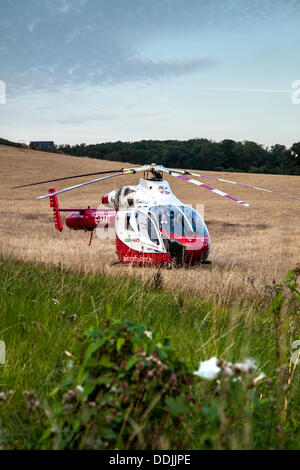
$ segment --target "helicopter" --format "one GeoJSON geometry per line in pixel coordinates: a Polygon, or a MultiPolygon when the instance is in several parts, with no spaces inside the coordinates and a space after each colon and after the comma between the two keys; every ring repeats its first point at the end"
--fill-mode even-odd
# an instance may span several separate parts
{"type": "Polygon", "coordinates": [[[38,199],[50,198],[50,206],[53,210],[54,227],[61,232],[63,228],[60,212],[69,212],[66,218],[66,226],[73,230],[83,230],[91,233],[89,245],[92,241],[94,231],[111,228],[115,229],[116,251],[119,261],[126,265],[186,265],[209,264],[210,236],[203,218],[196,210],[180,201],[173,193],[168,181],[164,179],[164,173],[181,180],[196,185],[239,204],[250,208],[250,204],[213,187],[195,178],[203,178],[241,186],[289,198],[300,200],[298,197],[280,193],[266,189],[212,176],[181,170],[171,169],[154,163],[136,168],[125,168],[64,177],[17,186],[11,189],[20,188],[75,178],[112,173],[86,182],[57,191],[53,187],[49,189],[48,194],[38,197],[38,199]],[[120,176],[139,173],[144,173],[138,185],[120,187],[102,196],[102,204],[107,208],[59,208],[57,195],[98,182],[120,176]]]}

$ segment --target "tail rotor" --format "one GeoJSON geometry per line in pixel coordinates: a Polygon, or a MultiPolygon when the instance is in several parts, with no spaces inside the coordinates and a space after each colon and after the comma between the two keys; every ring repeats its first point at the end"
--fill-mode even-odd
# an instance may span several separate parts
{"type": "MultiPolygon", "coordinates": [[[[53,208],[53,216],[55,228],[60,232],[63,230],[63,226],[61,218],[59,211],[59,205],[58,200],[56,195],[52,195],[54,196],[50,196],[50,208],[53,208]]],[[[56,192],[55,188],[50,188],[48,192],[50,194],[51,194],[56,192]]]]}

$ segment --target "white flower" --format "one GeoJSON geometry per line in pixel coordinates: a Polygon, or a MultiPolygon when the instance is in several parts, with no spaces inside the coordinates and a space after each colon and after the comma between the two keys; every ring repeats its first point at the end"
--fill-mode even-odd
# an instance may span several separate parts
{"type": "Polygon", "coordinates": [[[237,377],[235,377],[231,380],[234,382],[241,382],[241,377],[239,376],[237,377]]]}
{"type": "Polygon", "coordinates": [[[209,359],[210,360],[200,362],[198,371],[194,372],[194,375],[196,375],[207,380],[212,380],[216,378],[219,374],[221,370],[221,368],[217,366],[218,359],[215,357],[213,357],[209,359]]]}
{"type": "Polygon", "coordinates": [[[77,395],[81,393],[81,391],[82,393],[84,389],[83,388],[81,385],[77,385],[75,388],[75,395],[77,395]]]}
{"type": "Polygon", "coordinates": [[[57,305],[59,303],[58,299],[54,298],[52,300],[55,305],[57,305]]]}
{"type": "Polygon", "coordinates": [[[69,357],[73,357],[72,353],[68,352],[70,351],[65,350],[65,354],[69,357]]]}
{"type": "Polygon", "coordinates": [[[236,372],[239,372],[245,374],[250,374],[256,370],[257,368],[256,364],[255,363],[252,359],[247,359],[242,363],[238,363],[234,364],[234,368],[236,372]]]}
{"type": "Polygon", "coordinates": [[[226,367],[223,368],[223,373],[225,377],[229,377],[233,375],[233,371],[232,364],[229,363],[226,367]]]}
{"type": "Polygon", "coordinates": [[[261,373],[256,377],[253,379],[252,384],[254,386],[256,386],[258,382],[265,378],[265,374],[263,372],[261,373]]]}
{"type": "Polygon", "coordinates": [[[146,329],[145,334],[149,339],[152,339],[152,332],[147,330],[146,329]]]}

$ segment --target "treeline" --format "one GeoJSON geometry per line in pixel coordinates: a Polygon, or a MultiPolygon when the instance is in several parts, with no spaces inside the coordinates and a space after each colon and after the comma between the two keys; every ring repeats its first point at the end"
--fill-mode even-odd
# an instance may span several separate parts
{"type": "Polygon", "coordinates": [[[21,147],[21,144],[13,142],[10,141],[2,138],[0,138],[0,145],[10,146],[17,147],[21,147]]]}
{"type": "Polygon", "coordinates": [[[300,142],[296,143],[290,148],[278,144],[268,147],[249,141],[238,142],[227,139],[218,143],[207,139],[191,139],[186,141],[170,140],[161,141],[157,140],[144,140],[137,142],[113,142],[90,145],[85,144],[75,145],[63,145],[59,147],[65,153],[75,156],[88,157],[106,160],[125,162],[136,164],[145,164],[158,163],[168,167],[216,171],[244,172],[300,175],[300,142]]]}
{"type": "MultiPolygon", "coordinates": [[[[158,163],[171,168],[185,168],[214,171],[244,172],[300,175],[300,142],[294,144],[289,148],[283,145],[278,144],[268,147],[249,141],[238,142],[228,139],[222,141],[218,143],[207,139],[191,139],[186,141],[170,140],[161,141],[157,140],[144,140],[136,142],[111,142],[88,145],[84,143],[75,145],[62,145],[57,148],[69,155],[115,161],[126,162],[133,164],[145,164],[158,163]]],[[[0,138],[0,145],[6,145],[18,147],[22,147],[21,144],[13,142],[0,138]]]]}

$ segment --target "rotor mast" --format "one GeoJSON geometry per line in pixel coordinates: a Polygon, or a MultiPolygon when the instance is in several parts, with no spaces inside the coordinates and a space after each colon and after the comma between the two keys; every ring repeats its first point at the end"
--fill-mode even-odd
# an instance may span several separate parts
{"type": "Polygon", "coordinates": [[[145,170],[144,173],[143,179],[153,181],[159,181],[163,180],[163,171],[157,168],[157,164],[153,163],[151,165],[151,169],[150,167],[145,170]]]}

